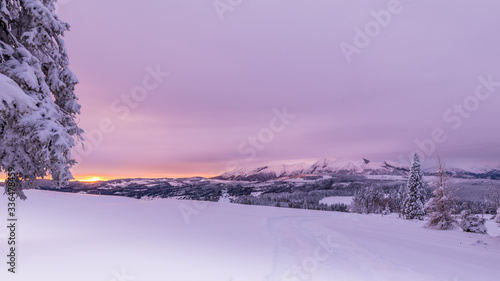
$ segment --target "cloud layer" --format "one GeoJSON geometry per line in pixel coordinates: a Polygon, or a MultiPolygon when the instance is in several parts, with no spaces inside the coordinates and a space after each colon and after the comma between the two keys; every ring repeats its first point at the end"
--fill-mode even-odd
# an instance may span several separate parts
{"type": "Polygon", "coordinates": [[[190,1],[72,0],[60,6],[59,15],[73,26],[66,37],[72,68],[82,81],[77,90],[84,108],[80,123],[89,133],[98,128],[103,119],[109,119],[116,128],[110,133],[104,133],[102,140],[87,144],[91,151],[74,170],[75,174],[111,174],[119,176],[206,175],[224,170],[228,162],[246,165],[269,161],[307,159],[323,157],[371,158],[375,160],[406,159],[412,151],[431,152],[434,145],[443,158],[454,165],[498,164],[500,157],[499,111],[500,87],[482,86],[480,100],[475,93],[481,82],[478,77],[500,82],[500,41],[497,36],[499,1],[440,1],[436,3],[423,3],[416,1],[284,1],[244,1],[223,13],[223,21],[210,1],[190,1]],[[271,140],[266,139],[270,122],[275,115],[274,111],[285,108],[295,116],[283,130],[274,132],[271,140]],[[138,87],[143,86],[149,68],[158,67],[171,75],[141,97],[138,87]],[[249,161],[249,154],[241,154],[243,143],[253,136],[257,138],[256,155],[249,161]],[[116,100],[130,108],[127,117],[116,110],[116,100]],[[341,44],[352,46],[357,51],[347,56],[341,44]],[[436,128],[443,129],[439,138],[432,139],[436,128]]]}

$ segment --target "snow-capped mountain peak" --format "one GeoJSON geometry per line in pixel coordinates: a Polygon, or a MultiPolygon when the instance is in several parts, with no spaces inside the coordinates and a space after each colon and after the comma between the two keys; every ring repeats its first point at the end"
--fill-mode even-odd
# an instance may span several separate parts
{"type": "Polygon", "coordinates": [[[329,159],[323,158],[310,165],[304,163],[292,164],[264,165],[256,168],[244,169],[240,169],[222,174],[216,178],[222,179],[241,180],[266,180],[285,177],[290,177],[302,175],[329,175],[334,174],[351,175],[404,175],[410,168],[398,163],[380,162],[374,162],[367,159],[355,160],[350,160],[343,158],[329,159]]]}
{"type": "Polygon", "coordinates": [[[306,163],[298,163],[296,164],[287,164],[269,165],[265,165],[254,168],[244,169],[246,168],[241,168],[233,171],[227,172],[215,178],[237,180],[264,180],[284,177],[293,176],[304,174],[309,167],[306,163]]]}
{"type": "Polygon", "coordinates": [[[324,158],[318,161],[309,168],[308,173],[317,173],[331,173],[346,172],[357,173],[363,171],[360,161],[351,161],[343,158],[339,158],[332,160],[324,158]]]}
{"type": "MultiPolygon", "coordinates": [[[[365,158],[358,160],[351,160],[343,158],[330,159],[326,158],[322,158],[312,164],[301,163],[293,164],[264,165],[257,167],[247,169],[243,168],[233,171],[225,173],[217,177],[217,179],[232,180],[257,181],[262,181],[280,178],[301,176],[306,175],[381,175],[403,176],[407,174],[411,168],[407,165],[392,161],[376,162],[365,158]]],[[[487,167],[475,167],[477,168],[465,170],[458,168],[447,168],[447,171],[451,176],[459,178],[491,178],[493,179],[500,178],[500,170],[487,167]]],[[[430,167],[422,170],[425,175],[436,175],[436,167],[430,167]]]]}

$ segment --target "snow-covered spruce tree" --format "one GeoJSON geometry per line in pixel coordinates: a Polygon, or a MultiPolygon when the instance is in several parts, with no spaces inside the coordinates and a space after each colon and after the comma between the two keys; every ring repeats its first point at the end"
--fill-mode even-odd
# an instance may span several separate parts
{"type": "Polygon", "coordinates": [[[449,178],[447,174],[444,166],[439,156],[438,155],[437,180],[433,184],[434,189],[433,192],[433,197],[425,204],[425,210],[429,217],[426,227],[442,230],[454,229],[456,222],[452,215],[455,209],[455,197],[447,182],[449,178]]]}
{"type": "Polygon", "coordinates": [[[423,219],[425,214],[424,209],[425,200],[424,195],[424,187],[423,176],[421,171],[421,167],[420,160],[416,152],[413,157],[413,161],[411,166],[409,178],[407,183],[405,199],[403,205],[402,214],[405,219],[423,219]]]}
{"type": "Polygon", "coordinates": [[[75,138],[79,138],[82,132],[75,122],[75,115],[80,113],[80,106],[74,92],[75,85],[79,82],[68,66],[68,57],[62,36],[69,28],[68,24],[58,19],[54,12],[54,0],[0,0],[0,168],[1,172],[13,169],[16,182],[16,193],[20,198],[25,199],[22,190],[34,186],[35,179],[50,174],[56,186],[63,186],[71,177],[70,168],[75,162],[71,157],[71,149],[75,144],[75,138]]]}

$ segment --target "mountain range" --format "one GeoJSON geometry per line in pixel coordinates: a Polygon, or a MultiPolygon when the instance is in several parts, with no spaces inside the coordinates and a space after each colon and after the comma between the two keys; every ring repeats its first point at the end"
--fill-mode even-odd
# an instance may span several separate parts
{"type": "MultiPolygon", "coordinates": [[[[387,192],[397,189],[405,185],[410,168],[406,165],[391,161],[377,162],[364,159],[354,161],[339,158],[334,160],[326,159],[321,159],[311,164],[304,163],[298,164],[263,165],[255,168],[239,169],[211,178],[196,177],[186,178],[133,178],[94,182],[83,182],[73,181],[67,186],[60,188],[53,187],[50,180],[38,180],[39,189],[53,191],[99,195],[125,196],[139,199],[158,198],[170,198],[200,200],[217,201],[226,193],[235,203],[277,206],[278,202],[287,206],[305,208],[322,208],[319,204],[319,200],[331,196],[353,196],[356,190],[369,186],[381,186],[387,192]]],[[[469,170],[451,168],[447,170],[451,177],[450,184],[454,189],[461,200],[471,202],[483,202],[491,187],[500,184],[500,169],[482,167],[469,170]]],[[[432,176],[436,174],[436,168],[423,169],[424,176],[432,176]]],[[[433,181],[432,177],[428,177],[423,180],[429,183],[433,181]]]]}
{"type": "MultiPolygon", "coordinates": [[[[301,163],[297,164],[264,165],[252,168],[242,168],[224,173],[214,178],[224,180],[257,181],[263,181],[275,179],[316,175],[380,175],[403,176],[407,175],[410,170],[409,166],[394,161],[375,162],[364,158],[360,160],[349,160],[341,158],[334,159],[334,160],[323,158],[312,164],[301,163]]],[[[482,167],[469,170],[458,168],[453,168],[447,169],[447,173],[452,177],[458,178],[479,179],[500,179],[500,169],[482,167]]],[[[423,170],[424,175],[432,176],[436,174],[436,168],[432,167],[423,170]]]]}

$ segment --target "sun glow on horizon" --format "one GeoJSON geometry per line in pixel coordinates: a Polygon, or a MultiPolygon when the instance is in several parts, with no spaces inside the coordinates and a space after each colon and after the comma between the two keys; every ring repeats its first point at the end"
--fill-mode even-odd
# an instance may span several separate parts
{"type": "Polygon", "coordinates": [[[193,173],[185,174],[172,174],[166,175],[156,174],[134,175],[116,175],[108,176],[110,175],[105,176],[101,175],[96,176],[94,175],[74,175],[75,179],[70,181],[89,182],[108,181],[112,180],[125,179],[139,178],[150,179],[174,178],[182,178],[201,177],[210,178],[216,176],[220,174],[215,174],[209,173],[211,174],[197,173],[198,174],[193,173]]]}
{"type": "Polygon", "coordinates": [[[93,177],[82,179],[76,179],[76,181],[85,182],[97,182],[103,180],[99,177],[95,176],[93,177]]]}

